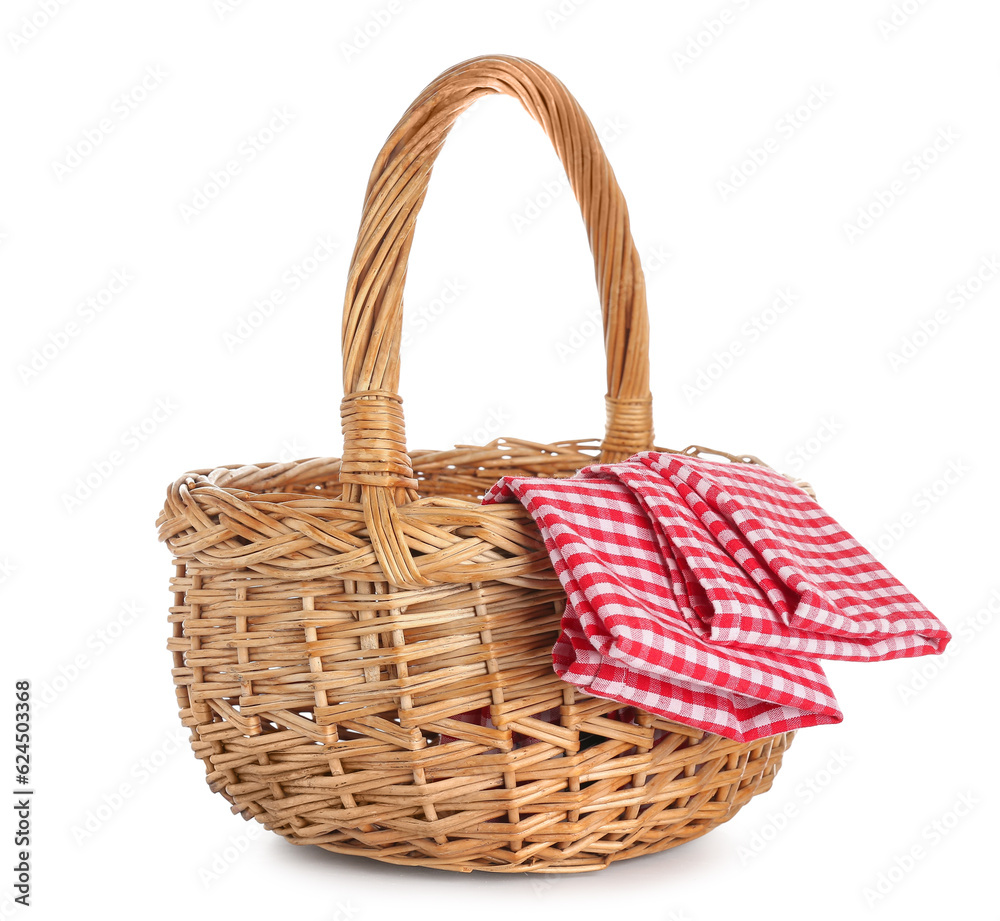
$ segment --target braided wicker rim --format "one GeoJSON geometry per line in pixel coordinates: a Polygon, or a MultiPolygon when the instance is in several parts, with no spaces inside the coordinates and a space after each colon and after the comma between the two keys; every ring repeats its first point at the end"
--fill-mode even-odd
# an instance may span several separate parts
{"type": "Polygon", "coordinates": [[[614,461],[653,447],[645,291],[624,200],[592,126],[565,86],[541,68],[516,57],[474,58],[443,73],[416,99],[388,138],[373,168],[347,288],[344,313],[344,457],[191,470],[172,485],[157,525],[174,558],[171,652],[180,715],[211,786],[247,819],[253,818],[290,841],[394,863],[497,872],[579,872],[676,846],[731,818],[752,796],[769,788],[794,732],[745,745],[579,692],[555,676],[550,654],[566,599],[534,522],[519,504],[480,505],[482,494],[502,475],[568,476],[595,460],[614,461]],[[539,443],[509,438],[441,451],[407,451],[398,385],[403,281],[415,223],[435,158],[455,118],[478,98],[491,93],[514,95],[546,131],[565,167],[588,229],[603,312],[608,380],[605,439],[539,443]]]}

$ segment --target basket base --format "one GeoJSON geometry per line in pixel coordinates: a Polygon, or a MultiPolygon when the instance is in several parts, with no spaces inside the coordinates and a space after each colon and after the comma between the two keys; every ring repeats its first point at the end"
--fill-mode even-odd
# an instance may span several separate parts
{"type": "Polygon", "coordinates": [[[731,798],[718,799],[719,790],[705,792],[690,802],[665,808],[663,824],[643,826],[628,834],[597,830],[579,840],[528,842],[517,852],[503,846],[490,846],[467,839],[456,839],[440,845],[429,839],[399,844],[381,849],[343,841],[315,840],[286,836],[291,843],[301,846],[316,846],[333,853],[364,857],[399,866],[412,866],[464,873],[475,871],[499,873],[567,874],[591,872],[602,869],[617,861],[660,853],[701,837],[731,819],[754,796],[769,790],[795,733],[791,731],[764,741],[763,748],[767,753],[760,762],[745,764],[750,770],[731,798]]]}

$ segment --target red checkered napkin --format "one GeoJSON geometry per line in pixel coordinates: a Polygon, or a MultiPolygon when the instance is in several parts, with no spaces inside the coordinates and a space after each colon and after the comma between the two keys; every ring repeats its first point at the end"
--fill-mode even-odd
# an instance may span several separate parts
{"type": "Polygon", "coordinates": [[[519,500],[535,519],[568,599],[552,661],[559,676],[595,696],[635,705],[668,718],[744,742],[802,726],[841,721],[841,714],[817,658],[878,659],[942,651],[950,636],[944,627],[811,498],[780,475],[760,465],[722,463],[658,452],[643,452],[619,464],[591,465],[570,478],[504,477],[484,496],[483,503],[519,500]]]}
{"type": "Polygon", "coordinates": [[[620,465],[593,465],[579,472],[580,477],[616,478],[626,485],[645,509],[664,546],[678,547],[696,580],[711,589],[711,640],[770,647],[828,659],[876,660],[941,652],[950,634],[926,608],[811,497],[775,471],[761,465],[712,462],[674,454],[645,452],[620,465]]]}

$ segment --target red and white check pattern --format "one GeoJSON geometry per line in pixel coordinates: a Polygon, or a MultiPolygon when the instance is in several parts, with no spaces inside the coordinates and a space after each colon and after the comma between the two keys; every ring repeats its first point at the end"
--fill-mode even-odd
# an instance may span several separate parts
{"type": "Polygon", "coordinates": [[[817,658],[875,660],[942,652],[951,636],[941,623],[808,495],[778,473],[761,465],[710,461],[683,455],[645,451],[621,463],[589,465],[570,478],[503,477],[487,493],[482,502],[520,501],[535,519],[568,599],[552,661],[559,676],[595,696],[634,705],[674,720],[744,742],[796,728],[839,721],[843,718],[817,658]]]}

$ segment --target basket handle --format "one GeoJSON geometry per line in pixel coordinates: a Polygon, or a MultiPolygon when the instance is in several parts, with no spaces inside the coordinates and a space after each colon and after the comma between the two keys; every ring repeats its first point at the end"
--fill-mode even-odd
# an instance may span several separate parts
{"type": "Polygon", "coordinates": [[[402,532],[398,506],[416,497],[416,484],[406,446],[401,398],[397,393],[402,325],[402,294],[416,218],[425,196],[433,164],[456,118],[480,97],[500,92],[515,97],[544,129],[558,153],[583,214],[593,255],[602,309],[607,368],[606,423],[600,461],[615,462],[653,445],[652,409],[649,388],[648,323],[643,272],[630,231],[625,200],[591,122],[561,82],[537,64],[516,57],[496,55],[473,58],[442,72],[412,103],[386,141],[372,168],[347,285],[342,328],[344,394],[341,410],[344,445],[340,476],[346,500],[362,502],[374,551],[388,579],[401,588],[431,583],[419,573],[402,532]]]}

